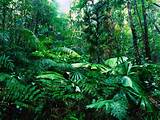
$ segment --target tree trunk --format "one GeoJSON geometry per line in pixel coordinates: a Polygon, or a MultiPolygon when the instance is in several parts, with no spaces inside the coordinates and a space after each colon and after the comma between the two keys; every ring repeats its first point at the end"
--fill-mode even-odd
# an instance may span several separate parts
{"type": "Polygon", "coordinates": [[[134,0],[134,8],[135,12],[137,15],[139,24],[141,28],[141,32],[143,33],[144,32],[143,25],[142,24],[140,15],[137,4],[137,0],[134,0]]]}
{"type": "Polygon", "coordinates": [[[2,15],[3,13],[2,26],[2,30],[4,31],[5,30],[5,26],[6,14],[6,6],[4,2],[3,4],[3,9],[2,13],[3,11],[2,15]]]}
{"type": "Polygon", "coordinates": [[[127,5],[128,9],[128,13],[130,25],[132,33],[133,39],[133,43],[134,51],[136,62],[137,64],[141,64],[140,54],[138,46],[138,39],[135,27],[133,21],[132,14],[131,13],[131,9],[132,5],[131,7],[131,1],[129,0],[128,1],[127,5]]]}
{"type": "Polygon", "coordinates": [[[38,31],[39,19],[39,13],[38,10],[34,19],[34,31],[35,35],[38,35],[38,31]]]}
{"type": "Polygon", "coordinates": [[[148,29],[147,20],[147,16],[146,11],[145,4],[144,0],[141,0],[142,4],[142,8],[143,18],[144,22],[143,23],[144,31],[143,35],[143,39],[145,51],[145,57],[147,61],[151,60],[151,55],[149,43],[148,34],[148,29]]]}

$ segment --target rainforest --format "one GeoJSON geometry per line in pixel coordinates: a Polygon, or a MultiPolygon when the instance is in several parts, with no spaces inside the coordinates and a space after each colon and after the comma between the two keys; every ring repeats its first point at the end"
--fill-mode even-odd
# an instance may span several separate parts
{"type": "Polygon", "coordinates": [[[0,120],[160,120],[160,0],[70,0],[70,2],[67,0],[0,0],[0,120]],[[68,8],[61,8],[65,6],[68,8]]]}

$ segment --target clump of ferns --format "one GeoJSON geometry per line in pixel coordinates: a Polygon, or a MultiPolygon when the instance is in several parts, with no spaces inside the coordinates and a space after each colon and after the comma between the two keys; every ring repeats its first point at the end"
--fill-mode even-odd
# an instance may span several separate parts
{"type": "Polygon", "coordinates": [[[43,107],[44,102],[44,94],[41,90],[41,89],[34,85],[27,85],[27,84],[23,82],[18,80],[12,76],[8,74],[2,73],[0,73],[0,84],[1,89],[0,94],[1,98],[0,103],[1,104],[6,107],[2,108],[1,108],[3,112],[3,109],[7,110],[9,106],[10,107],[13,107],[11,108],[16,109],[20,111],[26,109],[26,110],[30,110],[37,114],[40,113],[43,107]]]}
{"type": "Polygon", "coordinates": [[[144,110],[146,114],[142,117],[147,117],[149,114],[153,116],[154,119],[158,119],[157,118],[154,113],[158,114],[159,103],[156,98],[152,96],[152,92],[155,88],[154,89],[154,85],[150,86],[144,84],[144,80],[149,80],[149,83],[151,83],[150,80],[152,75],[150,74],[150,70],[152,71],[151,69],[147,69],[143,67],[145,66],[131,66],[133,65],[129,62],[125,62],[123,63],[118,64],[120,65],[113,66],[113,68],[108,70],[110,75],[106,80],[106,81],[101,84],[103,84],[107,87],[102,88],[104,94],[106,93],[106,97],[104,96],[98,96],[100,97],[97,101],[86,107],[91,108],[101,109],[103,108],[107,110],[105,111],[110,111],[109,113],[120,120],[125,118],[127,116],[128,112],[128,110],[134,109],[135,110],[136,109],[131,107],[132,105],[136,106],[138,110],[144,110]],[[125,101],[127,101],[125,105],[126,106],[118,106],[120,105],[124,105],[119,100],[117,103],[113,100],[115,96],[120,95],[119,91],[121,91],[122,94],[123,92],[122,98],[126,98],[125,101]],[[148,87],[152,87],[153,89],[149,91],[148,87]],[[104,90],[109,91],[111,92],[105,92],[104,90]],[[124,115],[124,116],[121,115],[125,114],[124,115]],[[113,104],[113,109],[112,107],[113,104]]]}
{"type": "Polygon", "coordinates": [[[3,55],[1,55],[0,58],[0,69],[2,70],[6,70],[13,71],[14,67],[15,67],[13,61],[9,58],[10,57],[5,55],[5,54],[3,55]]]}

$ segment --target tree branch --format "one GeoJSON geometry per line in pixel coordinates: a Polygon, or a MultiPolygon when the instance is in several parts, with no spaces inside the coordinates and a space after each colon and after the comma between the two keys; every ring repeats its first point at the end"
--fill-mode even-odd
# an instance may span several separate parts
{"type": "Polygon", "coordinates": [[[153,3],[155,6],[160,7],[160,5],[156,3],[153,3]]]}

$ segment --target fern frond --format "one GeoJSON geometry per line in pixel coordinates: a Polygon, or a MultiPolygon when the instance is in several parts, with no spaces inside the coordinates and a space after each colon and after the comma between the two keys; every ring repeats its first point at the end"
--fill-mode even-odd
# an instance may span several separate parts
{"type": "Polygon", "coordinates": [[[45,70],[52,69],[59,71],[62,71],[60,72],[65,71],[70,71],[74,69],[71,64],[65,63],[58,63],[50,59],[41,59],[43,60],[39,60],[37,64],[39,67],[37,67],[45,70]]]}
{"type": "Polygon", "coordinates": [[[78,92],[82,92],[82,88],[81,90],[82,87],[80,87],[81,85],[79,84],[83,83],[81,82],[85,80],[85,77],[83,76],[84,75],[79,72],[75,71],[76,72],[71,72],[70,75],[70,80],[71,80],[73,85],[76,86],[76,90],[74,91],[78,92]]]}
{"type": "Polygon", "coordinates": [[[53,92],[53,91],[60,90],[60,86],[62,88],[64,88],[66,84],[65,80],[66,81],[64,77],[60,74],[55,72],[44,72],[42,73],[35,78],[37,78],[37,82],[42,86],[45,88],[43,89],[46,89],[53,92]]]}
{"type": "Polygon", "coordinates": [[[15,38],[14,44],[15,44],[24,49],[29,49],[27,50],[33,51],[37,49],[38,47],[39,40],[38,39],[34,34],[33,32],[28,29],[24,28],[19,28],[15,29],[16,31],[17,36],[18,36],[16,40],[15,38]]]}
{"type": "Polygon", "coordinates": [[[51,79],[49,80],[62,79],[63,80],[64,79],[63,75],[60,74],[55,72],[43,72],[45,73],[40,73],[42,74],[38,76],[35,78],[42,79],[51,79]]]}
{"type": "Polygon", "coordinates": [[[71,49],[66,47],[57,47],[59,48],[54,48],[53,51],[63,53],[61,54],[66,54],[70,56],[71,57],[80,57],[80,55],[78,53],[71,49]]]}
{"type": "Polygon", "coordinates": [[[80,91],[78,86],[72,82],[68,80],[67,80],[63,77],[64,76],[60,74],[55,72],[45,72],[41,73],[38,77],[37,75],[37,83],[41,86],[42,86],[45,91],[49,91],[47,92],[52,96],[57,99],[65,100],[69,99],[78,100],[84,98],[83,94],[81,94],[81,91],[80,91]]]}
{"type": "Polygon", "coordinates": [[[9,59],[9,56],[2,55],[1,57],[0,55],[0,68],[2,69],[3,68],[4,69],[13,70],[14,66],[15,67],[12,60],[9,59]]]}
{"type": "Polygon", "coordinates": [[[97,86],[98,88],[97,81],[96,80],[92,80],[82,79],[83,80],[79,80],[78,83],[77,83],[81,90],[83,94],[94,96],[97,96],[97,86]]]}
{"type": "Polygon", "coordinates": [[[11,76],[7,74],[1,73],[0,76],[0,81],[1,79],[0,83],[3,83],[3,90],[1,92],[2,97],[2,101],[0,102],[7,103],[12,103],[16,105],[16,106],[23,107],[28,108],[26,109],[31,108],[32,110],[36,110],[34,109],[39,108],[39,104],[38,103],[43,99],[44,95],[44,93],[39,89],[35,86],[31,85],[27,85],[23,83],[20,82],[12,76],[11,76]]]}
{"type": "Polygon", "coordinates": [[[77,58],[72,56],[69,55],[71,54],[65,54],[67,53],[63,54],[62,53],[57,51],[58,52],[56,52],[52,50],[46,50],[44,51],[36,51],[32,53],[33,56],[39,58],[46,58],[51,59],[57,62],[61,62],[59,61],[69,63],[70,61],[77,60],[77,58]]]}
{"type": "Polygon", "coordinates": [[[99,109],[103,109],[108,113],[109,113],[114,116],[114,117],[119,119],[120,120],[124,120],[122,119],[126,118],[127,114],[128,103],[126,97],[121,95],[121,93],[117,93],[113,98],[114,99],[108,100],[98,100],[98,101],[86,106],[88,108],[94,108],[98,110],[99,109]]]}
{"type": "Polygon", "coordinates": [[[4,31],[0,31],[0,44],[4,46],[8,44],[7,43],[9,42],[9,36],[8,32],[4,31]]]}
{"type": "Polygon", "coordinates": [[[18,64],[25,65],[26,65],[30,63],[30,61],[27,54],[25,53],[27,52],[21,51],[17,50],[19,51],[15,50],[13,50],[15,51],[11,53],[8,55],[12,56],[12,57],[17,64],[18,62],[17,66],[18,64]]]}

